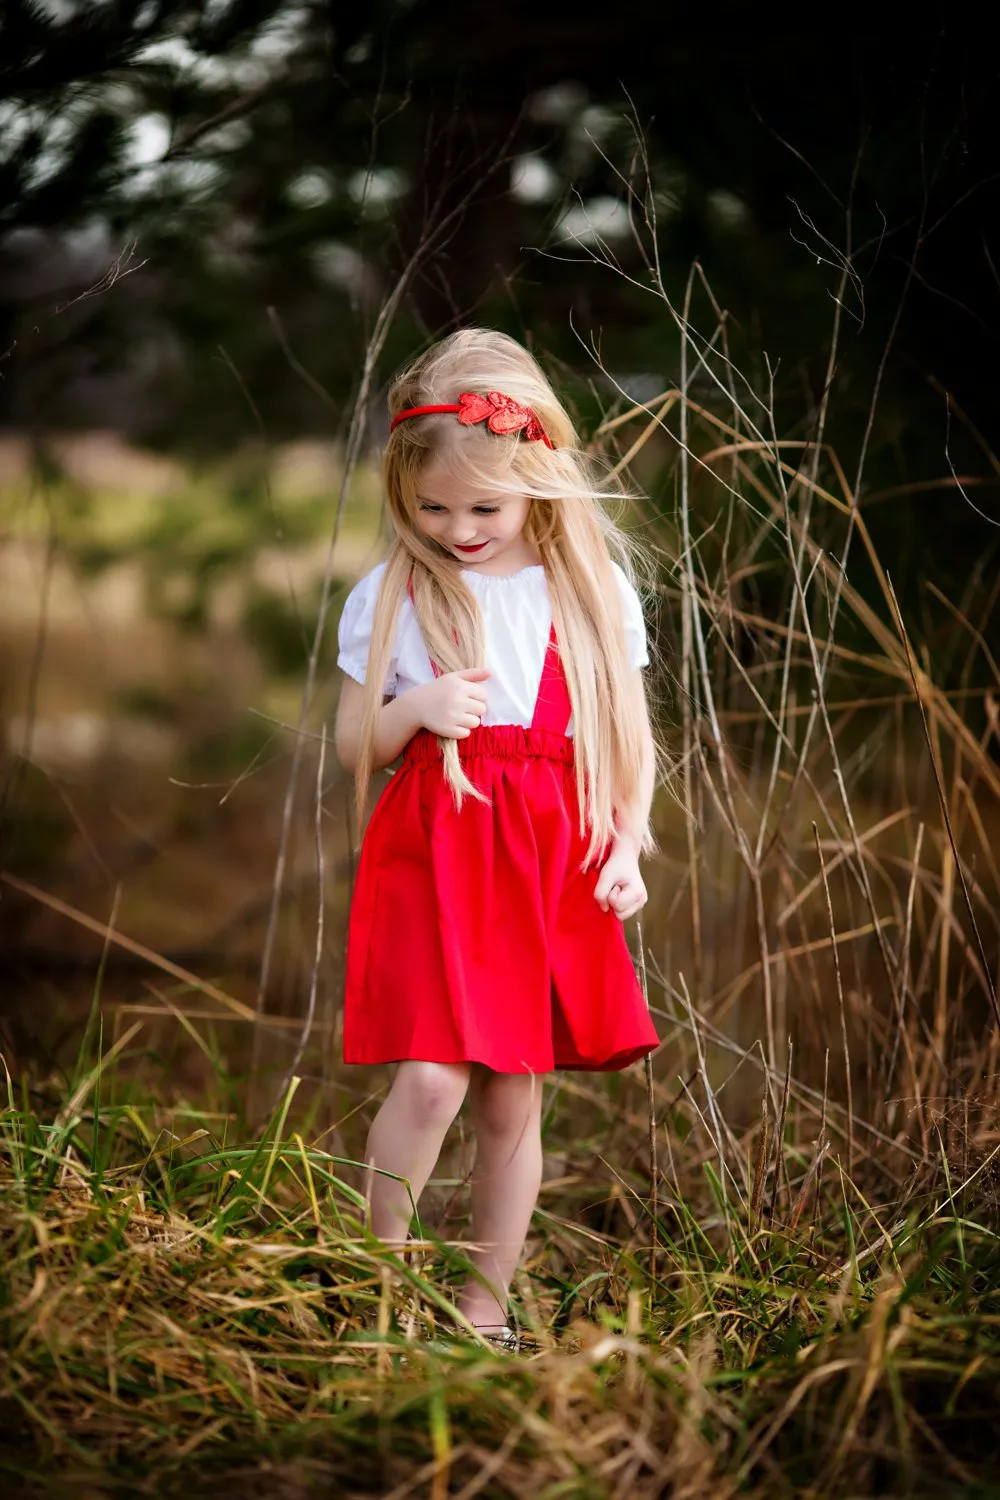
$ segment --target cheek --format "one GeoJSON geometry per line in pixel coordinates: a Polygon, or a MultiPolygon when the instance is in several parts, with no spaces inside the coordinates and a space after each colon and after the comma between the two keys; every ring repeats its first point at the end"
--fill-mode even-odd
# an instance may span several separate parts
{"type": "Polygon", "coordinates": [[[508,528],[512,534],[519,534],[523,529],[527,521],[530,505],[526,504],[518,509],[509,517],[508,528]]]}

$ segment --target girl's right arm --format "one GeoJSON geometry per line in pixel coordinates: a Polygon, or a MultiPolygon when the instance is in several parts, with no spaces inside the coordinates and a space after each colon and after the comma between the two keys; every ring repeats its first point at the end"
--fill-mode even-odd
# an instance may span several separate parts
{"type": "MultiPolygon", "coordinates": [[[[485,667],[444,674],[433,682],[413,687],[394,698],[384,700],[377,722],[373,754],[373,770],[381,770],[396,760],[415,733],[424,727],[444,737],[464,738],[481,723],[486,710],[487,698],[484,683],[491,673],[485,667]]],[[[336,753],[343,769],[355,772],[360,741],[364,686],[345,673],[342,684],[334,735],[336,753]]]]}
{"type": "MultiPolygon", "coordinates": [[[[386,699],[379,713],[374,746],[374,770],[381,770],[396,760],[412,737],[422,726],[420,715],[419,690],[415,689],[394,698],[386,699]]],[[[344,769],[353,772],[356,768],[360,737],[364,686],[345,674],[342,685],[334,734],[337,757],[344,769]]]]}

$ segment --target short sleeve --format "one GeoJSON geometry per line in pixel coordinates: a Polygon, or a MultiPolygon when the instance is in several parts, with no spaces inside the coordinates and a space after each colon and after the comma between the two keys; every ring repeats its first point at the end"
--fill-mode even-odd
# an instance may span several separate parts
{"type": "MultiPolygon", "coordinates": [[[[375,609],[384,568],[383,563],[358,582],[349,594],[344,604],[338,629],[338,666],[348,675],[361,684],[365,682],[375,609]]],[[[396,688],[396,656],[394,650],[389,662],[384,690],[384,696],[393,696],[396,688]]]]}
{"type": "Polygon", "coordinates": [[[615,574],[622,600],[627,658],[630,668],[635,669],[647,666],[649,662],[646,631],[642,606],[638,594],[619,565],[613,562],[612,566],[615,574]]]}

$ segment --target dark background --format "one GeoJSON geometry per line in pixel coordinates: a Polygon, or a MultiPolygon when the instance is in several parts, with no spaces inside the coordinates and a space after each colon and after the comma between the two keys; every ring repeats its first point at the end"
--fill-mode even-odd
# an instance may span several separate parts
{"type": "MultiPolygon", "coordinates": [[[[389,339],[380,375],[424,338],[471,319],[504,327],[581,369],[587,362],[581,344],[596,339],[609,369],[669,380],[676,372],[678,337],[664,304],[560,241],[560,217],[569,207],[622,198],[639,124],[659,205],[664,284],[677,305],[695,258],[727,311],[741,369],[763,382],[765,353],[778,370],[779,417],[788,429],[807,418],[823,380],[838,259],[849,254],[855,276],[846,304],[832,437],[848,454],[861,440],[878,367],[891,337],[867,475],[869,487],[945,473],[946,390],[992,449],[997,447],[998,210],[995,23],[961,7],[842,10],[782,27],[759,6],[692,7],[412,3],[349,5],[234,3],[9,4],[0,21],[0,344],[4,358],[0,420],[17,430],[111,425],[139,443],[202,456],[233,448],[261,421],[271,439],[337,430],[353,393],[362,351],[380,298],[423,236],[436,232],[389,339]],[[130,244],[137,269],[101,294],[74,303],[130,244]],[[275,325],[329,398],[324,401],[290,366],[275,325]],[[532,157],[532,182],[518,192],[518,161],[532,157]]],[[[941,526],[938,542],[965,567],[983,539],[956,500],[893,506],[892,526],[941,526]]],[[[967,422],[951,421],[951,448],[958,468],[990,466],[967,422]]],[[[642,272],[628,235],[608,239],[624,270],[642,272]]]]}

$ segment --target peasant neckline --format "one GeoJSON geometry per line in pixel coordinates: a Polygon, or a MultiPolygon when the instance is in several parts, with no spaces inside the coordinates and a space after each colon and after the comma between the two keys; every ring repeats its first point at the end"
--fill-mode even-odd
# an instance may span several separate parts
{"type": "Polygon", "coordinates": [[[539,564],[529,565],[510,574],[502,575],[495,575],[480,573],[470,569],[460,569],[462,575],[465,579],[476,578],[491,585],[509,585],[528,578],[533,575],[544,574],[544,564],[539,564]]]}

